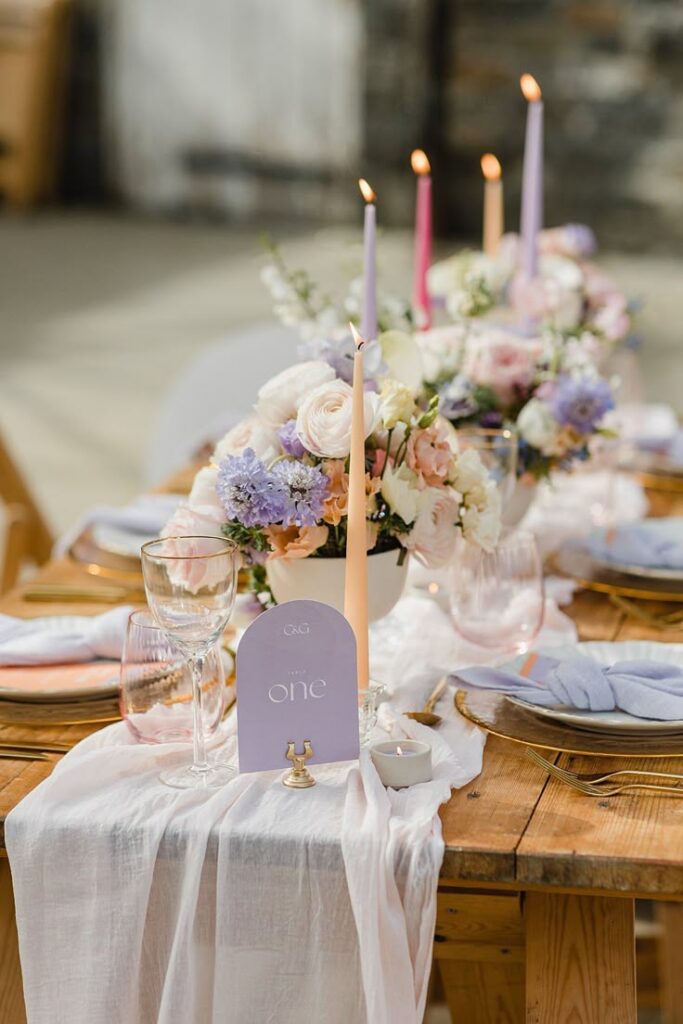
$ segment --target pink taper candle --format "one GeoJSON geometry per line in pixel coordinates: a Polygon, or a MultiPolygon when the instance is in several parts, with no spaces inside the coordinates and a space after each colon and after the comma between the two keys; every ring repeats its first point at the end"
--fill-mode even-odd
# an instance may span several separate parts
{"type": "Polygon", "coordinates": [[[522,268],[527,279],[534,278],[538,271],[538,234],[542,228],[543,216],[543,104],[539,85],[530,74],[523,74],[520,80],[521,89],[528,102],[523,174],[520,228],[522,252],[522,268]]]}
{"type": "Polygon", "coordinates": [[[354,631],[357,648],[357,672],[359,689],[367,688],[369,676],[367,555],[366,489],[365,484],[365,399],[363,364],[363,350],[364,340],[351,324],[356,348],[354,358],[351,439],[349,470],[344,613],[354,631]]]}
{"type": "Polygon", "coordinates": [[[495,258],[504,229],[503,193],[500,161],[491,153],[482,155],[481,166],[485,181],[484,192],[483,239],[483,250],[490,258],[495,258]]]}
{"type": "Polygon", "coordinates": [[[361,326],[363,337],[369,340],[377,338],[376,285],[376,195],[365,179],[359,179],[359,186],[365,202],[364,227],[364,269],[363,304],[361,326]]]}
{"type": "Polygon", "coordinates": [[[424,329],[431,327],[431,303],[428,289],[427,276],[431,263],[432,241],[432,185],[429,160],[423,150],[415,150],[411,155],[411,166],[417,177],[416,215],[415,228],[415,256],[413,301],[419,328],[424,329]]]}

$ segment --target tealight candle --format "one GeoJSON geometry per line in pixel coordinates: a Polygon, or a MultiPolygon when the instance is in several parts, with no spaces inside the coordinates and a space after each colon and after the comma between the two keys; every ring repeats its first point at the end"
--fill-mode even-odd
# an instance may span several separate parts
{"type": "Polygon", "coordinates": [[[370,752],[373,763],[384,786],[398,789],[432,780],[431,747],[424,742],[406,739],[398,741],[385,741],[372,746],[370,752]]]}

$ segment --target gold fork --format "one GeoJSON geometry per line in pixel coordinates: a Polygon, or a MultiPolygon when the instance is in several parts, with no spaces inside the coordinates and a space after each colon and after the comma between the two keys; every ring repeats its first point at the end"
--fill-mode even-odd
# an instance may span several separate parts
{"type": "MultiPolygon", "coordinates": [[[[555,765],[546,759],[535,750],[527,747],[526,756],[553,777],[564,783],[568,786],[586,795],[597,797],[611,797],[625,792],[640,791],[649,791],[673,793],[683,796],[683,786],[669,786],[643,782],[635,782],[614,786],[610,786],[596,780],[586,781],[576,773],[572,773],[555,765]]],[[[606,781],[620,775],[642,775],[650,777],[682,778],[668,773],[646,772],[622,770],[596,777],[606,781]]]]}
{"type": "Polygon", "coordinates": [[[566,781],[578,781],[584,783],[598,783],[603,782],[626,775],[634,775],[655,778],[663,778],[683,781],[683,775],[681,774],[641,769],[623,769],[602,773],[577,773],[561,767],[546,759],[533,748],[527,748],[526,753],[537,764],[547,770],[564,777],[566,781]]]}

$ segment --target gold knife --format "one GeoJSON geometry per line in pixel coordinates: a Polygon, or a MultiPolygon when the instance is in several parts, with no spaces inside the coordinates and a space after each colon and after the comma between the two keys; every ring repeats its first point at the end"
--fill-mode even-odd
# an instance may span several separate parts
{"type": "Polygon", "coordinates": [[[93,602],[114,604],[124,602],[143,603],[146,599],[143,589],[131,589],[113,586],[83,587],[61,584],[47,584],[35,583],[26,587],[21,595],[23,600],[31,602],[77,602],[84,603],[93,602]]]}

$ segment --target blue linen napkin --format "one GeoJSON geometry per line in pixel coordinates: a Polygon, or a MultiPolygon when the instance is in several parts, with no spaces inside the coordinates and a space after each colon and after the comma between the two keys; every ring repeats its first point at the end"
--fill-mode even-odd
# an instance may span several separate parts
{"type": "Polygon", "coordinates": [[[604,530],[589,537],[585,542],[585,546],[592,556],[604,561],[650,568],[683,569],[683,528],[678,538],[656,533],[652,528],[640,523],[624,524],[614,530],[604,530]]]}
{"type": "Polygon", "coordinates": [[[539,656],[528,676],[489,667],[474,667],[458,672],[455,682],[461,681],[473,687],[497,691],[513,695],[532,704],[548,707],[563,705],[594,711],[609,711],[618,709],[640,718],[667,721],[683,720],[683,669],[673,664],[648,660],[619,661],[610,666],[604,666],[590,658],[580,656],[562,661],[548,656],[539,656]]]}

